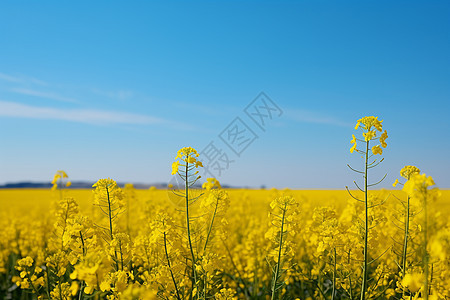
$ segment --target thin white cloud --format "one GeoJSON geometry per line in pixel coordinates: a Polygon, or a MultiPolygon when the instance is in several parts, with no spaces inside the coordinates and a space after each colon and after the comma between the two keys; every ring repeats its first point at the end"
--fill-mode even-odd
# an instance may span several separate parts
{"type": "Polygon", "coordinates": [[[45,82],[41,80],[37,79],[33,77],[23,76],[15,76],[3,73],[0,72],[0,80],[7,81],[13,83],[19,83],[27,85],[35,85],[46,86],[49,85],[45,82]]]}
{"type": "Polygon", "coordinates": [[[78,101],[74,99],[66,97],[53,93],[43,92],[31,89],[21,88],[12,88],[11,91],[17,93],[30,96],[44,98],[59,101],[73,103],[77,103],[78,101]]]}
{"type": "Polygon", "coordinates": [[[30,83],[42,86],[47,86],[50,85],[46,82],[39,79],[33,78],[27,78],[27,81],[28,79],[30,83]]]}
{"type": "Polygon", "coordinates": [[[295,109],[284,110],[286,117],[294,121],[307,123],[322,124],[337,126],[346,127],[352,127],[352,124],[340,120],[334,117],[329,116],[321,113],[311,111],[295,109]]]}
{"type": "Polygon", "coordinates": [[[0,73],[0,80],[8,81],[9,82],[13,82],[17,83],[18,82],[22,82],[22,79],[2,73],[0,73]]]}
{"type": "Polygon", "coordinates": [[[128,90],[108,91],[106,91],[98,89],[92,89],[92,92],[98,95],[121,100],[127,100],[133,97],[134,95],[134,93],[132,91],[128,90]]]}
{"type": "Polygon", "coordinates": [[[181,124],[176,124],[170,121],[163,119],[145,115],[131,113],[99,110],[87,109],[64,109],[48,107],[42,107],[32,106],[24,104],[6,101],[0,101],[0,116],[7,117],[25,118],[47,120],[57,120],[93,124],[138,124],[142,125],[163,124],[174,126],[177,125],[181,126],[181,124]]]}

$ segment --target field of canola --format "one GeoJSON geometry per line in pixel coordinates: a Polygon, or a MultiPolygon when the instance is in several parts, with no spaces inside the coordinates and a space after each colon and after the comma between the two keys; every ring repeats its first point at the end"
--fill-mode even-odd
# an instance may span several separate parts
{"type": "MultiPolygon", "coordinates": [[[[185,186],[163,189],[136,190],[130,183],[121,189],[113,179],[100,179],[91,190],[72,190],[65,171],[58,171],[54,178],[52,190],[0,190],[0,299],[295,299],[450,299],[450,191],[441,191],[434,187],[433,179],[411,165],[400,170],[398,186],[392,190],[372,190],[367,182],[362,183],[359,190],[323,191],[222,189],[218,181],[210,177],[201,188],[196,188],[197,172],[202,165],[194,148],[186,147],[179,150],[172,167],[172,174],[180,177],[185,186]]],[[[376,166],[386,145],[387,132],[376,137],[377,131],[381,132],[381,122],[372,116],[358,120],[356,128],[362,130],[362,140],[353,136],[351,151],[361,153],[366,167],[361,173],[368,179],[370,167],[376,166]],[[369,143],[381,143],[370,148],[369,143]]]]}

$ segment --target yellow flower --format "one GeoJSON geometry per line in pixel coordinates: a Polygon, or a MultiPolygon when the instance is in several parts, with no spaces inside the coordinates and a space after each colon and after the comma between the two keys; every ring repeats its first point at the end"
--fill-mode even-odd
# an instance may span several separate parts
{"type": "Polygon", "coordinates": [[[352,141],[351,139],[350,143],[355,144],[350,148],[350,152],[353,153],[353,152],[356,148],[357,146],[356,142],[356,138],[355,135],[352,134],[352,141]]]}
{"type": "Polygon", "coordinates": [[[50,293],[51,298],[54,299],[70,299],[72,294],[70,285],[68,282],[64,282],[64,283],[57,285],[50,293]]]}
{"type": "Polygon", "coordinates": [[[88,295],[92,294],[94,290],[94,286],[90,285],[87,285],[84,289],[84,293],[88,294],[88,295]]]}
{"type": "Polygon", "coordinates": [[[372,147],[372,151],[374,155],[379,154],[381,155],[383,151],[382,150],[379,145],[375,145],[377,146],[372,147]]]}
{"type": "Polygon", "coordinates": [[[375,127],[375,129],[381,132],[382,130],[382,124],[383,120],[379,121],[378,118],[378,117],[371,116],[367,116],[362,118],[357,121],[357,125],[355,126],[355,130],[359,128],[361,124],[363,125],[362,128],[369,131],[373,128],[371,127],[375,127]]]}
{"type": "Polygon", "coordinates": [[[214,178],[207,178],[207,181],[203,183],[202,188],[209,190],[215,187],[219,188],[220,190],[221,186],[218,180],[214,178]]]}
{"type": "Polygon", "coordinates": [[[414,166],[410,166],[408,165],[401,169],[400,174],[400,175],[406,179],[409,179],[412,175],[421,173],[420,172],[420,171],[421,170],[414,166]]]}
{"type": "Polygon", "coordinates": [[[374,137],[376,136],[376,132],[374,131],[368,131],[367,133],[363,133],[364,138],[365,136],[365,141],[369,141],[374,137]]]}
{"type": "Polygon", "coordinates": [[[238,299],[235,295],[235,291],[234,293],[233,289],[229,288],[227,289],[223,288],[218,292],[216,293],[214,298],[218,300],[231,300],[238,299]]]}
{"type": "Polygon", "coordinates": [[[402,190],[406,192],[407,194],[412,195],[415,193],[419,194],[421,193],[429,187],[434,185],[435,184],[433,178],[430,176],[426,176],[426,174],[419,174],[415,173],[417,174],[413,174],[405,184],[402,190]]]}
{"type": "Polygon", "coordinates": [[[177,174],[180,164],[181,163],[177,160],[178,161],[173,162],[172,167],[172,175],[173,175],[177,174]]]}
{"type": "Polygon", "coordinates": [[[387,147],[387,143],[385,141],[388,137],[386,129],[382,134],[380,138],[380,142],[382,147],[385,148],[387,147]]]}
{"type": "Polygon", "coordinates": [[[70,291],[72,296],[75,296],[77,293],[79,289],[79,286],[77,282],[73,281],[70,287],[70,291]]]}
{"type": "Polygon", "coordinates": [[[424,278],[423,275],[424,274],[413,273],[415,274],[406,274],[403,279],[402,281],[402,285],[408,288],[409,291],[414,293],[416,292],[422,287],[424,278]]]}
{"type": "Polygon", "coordinates": [[[62,178],[61,177],[61,175],[57,173],[54,175],[54,177],[51,183],[54,184],[56,184],[58,179],[62,178]]]}
{"type": "Polygon", "coordinates": [[[24,258],[17,261],[17,263],[19,267],[15,267],[17,268],[15,269],[22,270],[18,268],[31,267],[33,265],[34,261],[30,256],[28,256],[24,258]]]}
{"type": "Polygon", "coordinates": [[[396,186],[399,182],[397,178],[394,183],[392,185],[393,187],[397,187],[396,186]]]}
{"type": "Polygon", "coordinates": [[[53,185],[51,189],[53,191],[57,189],[58,189],[58,182],[59,180],[59,185],[61,189],[64,185],[67,187],[68,187],[72,184],[71,183],[69,180],[68,182],[64,184],[62,181],[64,180],[62,179],[68,178],[68,176],[66,172],[62,170],[58,170],[55,174],[53,179],[51,183],[53,185]]]}
{"type": "Polygon", "coordinates": [[[174,158],[176,159],[180,158],[193,156],[198,157],[199,155],[197,151],[194,148],[190,147],[183,147],[185,148],[181,148],[177,153],[177,156],[174,158]]]}
{"type": "Polygon", "coordinates": [[[176,175],[178,171],[180,166],[186,167],[187,169],[187,164],[189,164],[194,165],[194,168],[203,167],[202,162],[198,161],[197,158],[199,155],[197,151],[194,148],[190,147],[184,147],[178,151],[176,156],[175,158],[175,162],[173,162],[172,167],[172,175],[176,175]],[[180,160],[186,163],[186,164],[181,164],[179,160],[177,159],[182,159],[180,160]]]}
{"type": "Polygon", "coordinates": [[[118,209],[122,209],[125,204],[123,200],[124,195],[122,190],[113,179],[108,178],[106,179],[100,179],[91,187],[95,187],[95,190],[93,191],[94,197],[94,205],[104,205],[113,207],[114,210],[118,209]]]}
{"type": "Polygon", "coordinates": [[[108,281],[105,281],[101,282],[100,286],[100,290],[104,292],[107,291],[109,291],[111,288],[110,282],[108,281]]]}

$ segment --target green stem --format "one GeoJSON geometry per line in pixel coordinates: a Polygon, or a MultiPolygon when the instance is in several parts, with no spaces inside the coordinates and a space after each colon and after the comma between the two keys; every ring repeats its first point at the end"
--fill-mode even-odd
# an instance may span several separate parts
{"type": "Polygon", "coordinates": [[[61,277],[60,277],[58,282],[59,290],[59,295],[61,300],[63,300],[62,294],[61,283],[61,277]]]}
{"type": "Polygon", "coordinates": [[[408,195],[407,199],[407,203],[405,219],[405,227],[404,242],[403,246],[402,263],[402,269],[403,275],[404,277],[406,273],[407,259],[407,249],[409,236],[409,232],[410,212],[410,198],[408,195]]]}
{"type": "Polygon", "coordinates": [[[350,291],[350,299],[352,300],[354,299],[353,294],[353,289],[352,284],[351,275],[349,275],[349,279],[350,291]]]}
{"type": "MultiPolygon", "coordinates": [[[[354,299],[353,292],[353,287],[352,285],[351,274],[352,276],[351,271],[348,276],[349,276],[349,280],[350,296],[350,300],[353,300],[354,299]]],[[[350,266],[351,258],[351,250],[349,250],[348,255],[348,263],[350,266]]]]}
{"type": "Polygon", "coordinates": [[[67,198],[67,206],[65,211],[64,222],[63,228],[61,236],[61,250],[64,250],[64,242],[63,237],[65,233],[67,225],[67,223],[69,212],[69,201],[67,198]]]}
{"type": "Polygon", "coordinates": [[[210,225],[208,231],[204,247],[203,252],[205,252],[207,247],[207,245],[212,229],[215,218],[217,212],[218,204],[218,199],[217,199],[214,211],[210,225]]]}
{"type": "Polygon", "coordinates": [[[33,285],[30,274],[27,272],[27,277],[29,281],[32,288],[38,297],[39,297],[39,293],[36,287],[33,285]]]}
{"type": "Polygon", "coordinates": [[[206,300],[207,290],[207,274],[205,273],[204,279],[204,283],[203,283],[204,285],[203,300],[206,300]]]}
{"type": "MultiPolygon", "coordinates": [[[[82,246],[82,250],[83,258],[86,254],[86,252],[84,240],[81,230],[79,233],[80,234],[80,238],[82,246]]],[[[84,281],[81,281],[79,297],[77,298],[80,300],[83,298],[84,290],[84,281]]]]}
{"type": "Polygon", "coordinates": [[[84,289],[84,281],[82,281],[80,287],[81,285],[80,290],[80,291],[78,299],[79,300],[83,299],[84,289]]]}
{"type": "Polygon", "coordinates": [[[365,208],[365,219],[364,242],[364,256],[363,275],[361,293],[360,300],[365,300],[365,294],[367,289],[368,261],[368,205],[368,169],[369,147],[369,141],[366,141],[365,164],[364,180],[365,208]]]}
{"type": "Polygon", "coordinates": [[[174,284],[178,300],[182,300],[181,299],[179,292],[174,275],[172,271],[172,269],[168,253],[167,247],[167,243],[166,232],[164,232],[164,247],[167,261],[170,273],[174,284]]]}
{"type": "Polygon", "coordinates": [[[85,246],[84,239],[81,231],[79,231],[81,243],[82,243],[82,251],[83,257],[86,255],[86,251],[85,246]]]}
{"type": "Polygon", "coordinates": [[[336,248],[332,249],[334,250],[334,261],[333,278],[332,295],[331,299],[333,300],[335,299],[336,279],[336,256],[337,258],[336,252],[336,248]]]}
{"type": "Polygon", "coordinates": [[[50,295],[50,289],[49,274],[49,268],[47,265],[46,267],[47,282],[46,286],[47,284],[47,288],[46,292],[49,300],[50,298],[51,300],[50,295]]]}
{"type": "Polygon", "coordinates": [[[119,250],[121,261],[121,269],[123,272],[124,263],[123,256],[122,245],[120,239],[119,242],[119,250]]]}
{"type": "Polygon", "coordinates": [[[428,280],[429,274],[429,258],[427,250],[428,228],[428,217],[427,196],[427,192],[425,189],[424,206],[424,232],[423,253],[423,263],[425,279],[424,288],[424,300],[428,300],[429,290],[429,284],[428,280]]]}
{"type": "MultiPolygon", "coordinates": [[[[108,186],[106,186],[107,197],[108,205],[108,215],[109,219],[110,235],[111,241],[113,240],[113,236],[112,217],[112,213],[110,197],[108,186]]],[[[118,251],[114,250],[116,272],[119,268],[118,265],[117,252],[118,251]]]]}
{"type": "Polygon", "coordinates": [[[429,284],[429,288],[428,293],[431,294],[431,288],[433,280],[433,277],[434,265],[435,264],[431,263],[431,268],[430,272],[431,271],[429,283],[428,286],[429,284]]]}
{"type": "Polygon", "coordinates": [[[281,262],[281,257],[283,241],[284,224],[285,216],[287,208],[287,205],[285,204],[283,211],[281,226],[280,235],[278,254],[278,259],[274,276],[272,290],[272,295],[271,299],[273,300],[275,299],[276,291],[276,287],[279,275],[280,268],[281,262]]]}
{"type": "MultiPolygon", "coordinates": [[[[407,202],[405,220],[405,231],[403,248],[402,259],[402,269],[403,275],[404,277],[406,273],[407,261],[407,249],[409,236],[410,210],[410,197],[408,194],[407,198],[407,202]]],[[[408,175],[408,180],[410,180],[410,175],[408,175]]],[[[403,297],[404,295],[404,290],[403,292],[403,297]]]]}
{"type": "MultiPolygon", "coordinates": [[[[192,281],[192,289],[191,293],[190,298],[192,298],[192,292],[196,283],[196,273],[195,268],[196,260],[193,249],[191,238],[190,226],[189,207],[189,187],[188,172],[189,164],[190,163],[186,162],[185,177],[185,199],[186,211],[187,233],[189,246],[192,258],[192,272],[193,276],[192,281]]],[[[197,293],[198,295],[198,290],[197,293]]]]}

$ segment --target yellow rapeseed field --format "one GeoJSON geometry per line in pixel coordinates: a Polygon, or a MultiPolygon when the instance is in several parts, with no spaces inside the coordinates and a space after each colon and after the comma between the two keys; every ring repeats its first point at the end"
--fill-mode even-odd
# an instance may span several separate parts
{"type": "Polygon", "coordinates": [[[216,179],[208,178],[200,188],[198,170],[203,167],[196,150],[188,146],[179,150],[172,165],[172,176],[179,176],[183,184],[165,189],[136,190],[131,183],[121,189],[113,179],[100,179],[88,190],[71,189],[67,174],[63,171],[56,172],[51,190],[36,189],[0,190],[0,299],[295,299],[450,299],[450,192],[435,189],[433,179],[411,165],[401,170],[392,190],[378,190],[370,177],[370,169],[379,165],[388,134],[375,116],[359,119],[355,128],[362,131],[361,139],[353,135],[350,151],[359,153],[364,161],[364,170],[351,169],[363,177],[363,183],[352,189],[334,191],[266,190],[223,189],[216,179]]]}

